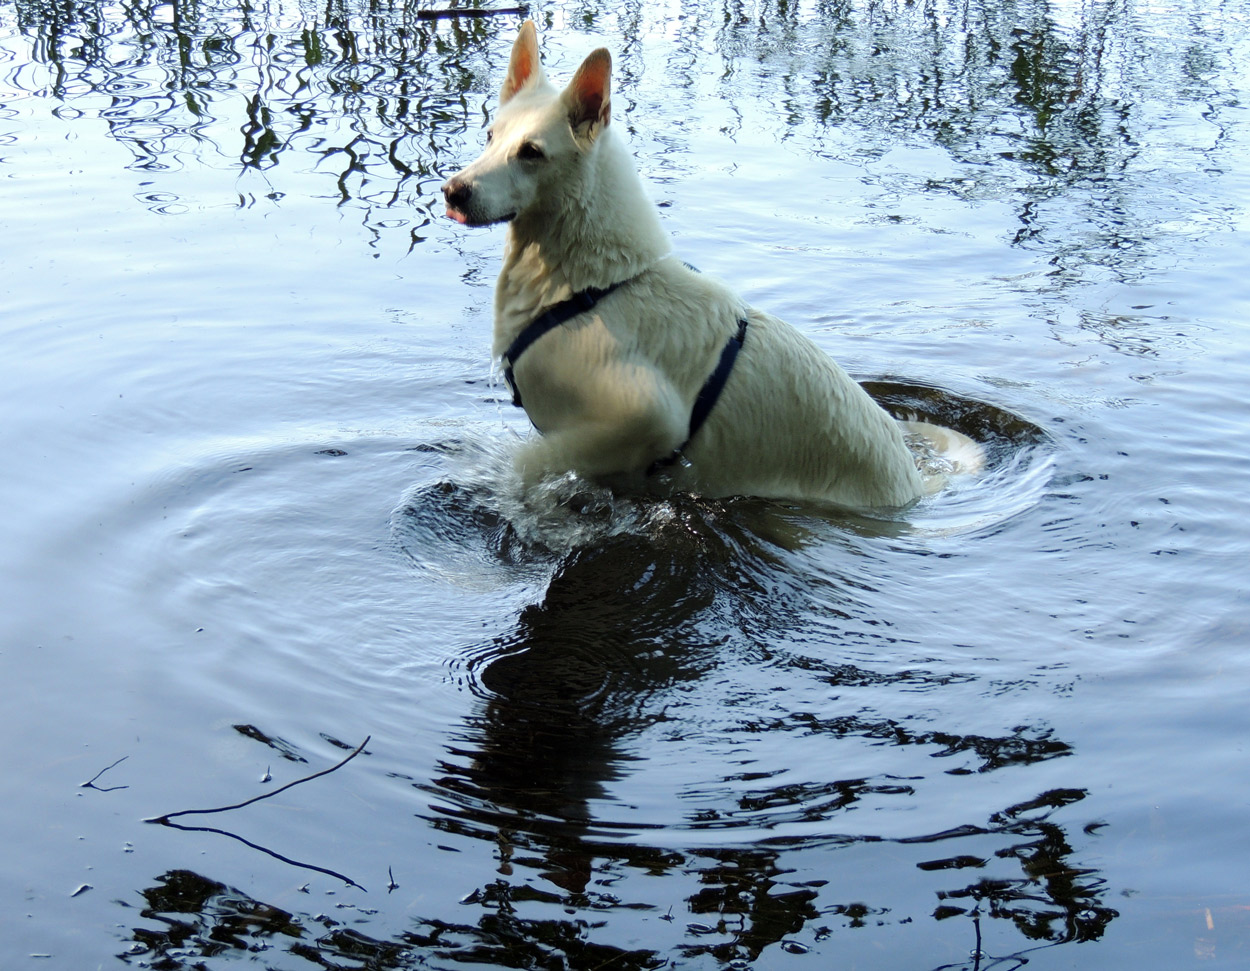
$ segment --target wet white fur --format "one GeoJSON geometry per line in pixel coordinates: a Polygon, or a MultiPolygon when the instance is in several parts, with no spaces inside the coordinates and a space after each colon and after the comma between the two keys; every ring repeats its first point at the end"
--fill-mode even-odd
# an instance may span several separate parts
{"type": "Polygon", "coordinates": [[[590,54],[564,92],[550,85],[540,66],[533,23],[526,21],[516,43],[485,153],[446,183],[450,215],[473,226],[509,220],[505,253],[496,289],[493,352],[498,357],[539,313],[577,291],[632,280],[593,308],[544,336],[522,355],[514,371],[528,414],[541,433],[524,446],[517,461],[527,481],[569,470],[591,477],[643,485],[646,467],[684,442],[693,402],[743,315],[750,319],[746,340],[723,394],[672,475],[673,487],[710,496],[747,495],[826,502],[853,507],[901,507],[928,491],[897,424],[848,374],[802,334],[777,318],[748,306],[731,289],[711,276],[691,271],[675,256],[625,147],[616,139],[610,116],[610,57],[603,48],[590,54]]]}

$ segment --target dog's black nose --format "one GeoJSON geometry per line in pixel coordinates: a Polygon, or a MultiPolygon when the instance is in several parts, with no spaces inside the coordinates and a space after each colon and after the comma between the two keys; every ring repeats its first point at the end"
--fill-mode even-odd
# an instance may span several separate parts
{"type": "Polygon", "coordinates": [[[442,189],[447,205],[457,210],[462,210],[469,202],[472,192],[470,184],[452,178],[443,185],[442,189]]]}

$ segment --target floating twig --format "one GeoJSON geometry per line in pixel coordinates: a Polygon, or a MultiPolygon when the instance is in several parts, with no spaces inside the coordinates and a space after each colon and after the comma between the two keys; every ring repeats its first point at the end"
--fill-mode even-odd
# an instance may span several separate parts
{"type": "Polygon", "coordinates": [[[129,756],[123,756],[108,766],[101,770],[91,779],[81,785],[80,788],[91,788],[106,792],[129,788],[128,785],[105,787],[96,786],[95,783],[100,777],[117,765],[126,760],[129,756]]]}
{"type": "Polygon", "coordinates": [[[435,9],[431,8],[420,9],[415,13],[418,19],[426,20],[463,17],[470,18],[477,18],[495,15],[504,15],[508,14],[521,15],[528,13],[528,6],[515,6],[513,7],[474,8],[461,8],[455,7],[435,9]]]}
{"type": "Polygon", "coordinates": [[[288,783],[274,790],[236,804],[208,809],[195,809],[180,811],[144,820],[146,822],[170,825],[169,820],[178,817],[195,814],[213,814],[239,809],[265,799],[271,798],[295,786],[334,772],[361,753],[372,737],[368,735],[357,748],[335,765],[288,783]]]}

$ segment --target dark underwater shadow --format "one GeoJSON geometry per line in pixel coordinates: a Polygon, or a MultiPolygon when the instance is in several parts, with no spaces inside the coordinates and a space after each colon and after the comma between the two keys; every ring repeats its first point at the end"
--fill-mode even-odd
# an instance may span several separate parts
{"type": "MultiPolygon", "coordinates": [[[[445,757],[418,788],[432,799],[425,818],[438,829],[498,846],[501,876],[470,895],[481,919],[455,928],[467,956],[482,947],[508,965],[512,947],[550,942],[553,924],[577,941],[578,918],[561,916],[561,908],[588,909],[607,922],[625,906],[600,888],[630,871],[697,883],[685,900],[690,915],[714,915],[707,944],[682,945],[682,956],[751,961],[772,946],[790,947],[806,926],[834,912],[850,927],[865,918],[852,902],[828,899],[822,888],[790,884],[786,876],[806,842],[770,835],[780,821],[821,822],[826,834],[814,842],[846,846],[886,842],[907,847],[919,872],[942,877],[933,919],[1010,920],[1026,943],[1096,940],[1117,913],[1104,905],[1105,887],[1097,872],[1077,866],[1066,826],[1052,818],[1084,800],[1084,789],[1051,790],[953,828],[896,839],[838,833],[838,819],[878,798],[914,799],[913,782],[899,778],[826,776],[807,786],[771,781],[764,772],[720,807],[639,823],[617,796],[639,764],[636,740],[651,729],[691,729],[672,713],[676,703],[716,678],[750,677],[750,669],[793,665],[837,692],[870,686],[878,699],[943,688],[954,679],[948,671],[910,668],[887,672],[834,655],[823,664],[788,656],[780,633],[804,629],[816,609],[852,640],[864,626],[879,626],[862,597],[866,561],[853,528],[758,500],[718,503],[678,496],[638,527],[559,554],[542,597],[524,608],[510,631],[464,650],[463,672],[479,703],[449,735],[445,757]],[[845,575],[823,577],[818,608],[812,607],[810,586],[796,575],[806,543],[842,542],[848,555],[845,575]],[[550,921],[516,917],[513,898],[550,904],[550,921]],[[715,830],[725,837],[715,850],[693,835],[715,830]],[[993,872],[966,883],[965,870],[993,872]],[[1016,874],[1004,876],[1002,861],[1013,861],[1016,874]]],[[[1073,749],[1044,725],[1013,724],[1000,735],[973,735],[881,711],[831,715],[803,712],[772,718],[761,711],[751,731],[801,734],[910,750],[917,759],[952,758],[946,773],[974,775],[1066,757],[1073,749]]],[[[625,967],[658,967],[665,955],[645,949],[614,956],[625,967]]],[[[597,967],[577,949],[559,952],[563,967],[597,967]]],[[[661,897],[629,907],[664,911],[661,897]]]]}

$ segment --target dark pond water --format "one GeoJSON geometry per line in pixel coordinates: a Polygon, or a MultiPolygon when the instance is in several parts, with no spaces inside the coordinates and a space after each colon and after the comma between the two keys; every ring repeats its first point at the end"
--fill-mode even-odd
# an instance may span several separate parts
{"type": "Polygon", "coordinates": [[[987,474],[887,522],[753,501],[643,501],[563,480],[524,496],[506,471],[525,419],[505,406],[488,362],[491,290],[503,233],[465,230],[441,218],[440,183],[478,150],[519,17],[427,21],[401,3],[11,1],[0,4],[0,248],[3,254],[0,475],[1,964],[6,968],[523,968],[928,969],[1244,967],[1250,958],[1250,569],[1250,331],[1246,330],[1250,153],[1250,8],[1243,2],[534,3],[549,72],[562,79],[600,42],[616,52],[617,111],[681,255],[806,331],[891,406],[956,424],[988,443],[987,474]],[[148,817],[238,803],[334,765],[369,737],[364,751],[337,770],[240,809],[152,825],[148,817]]]}

